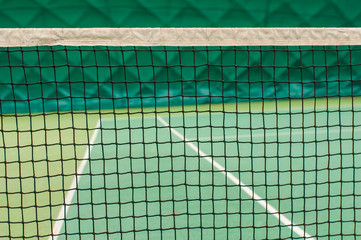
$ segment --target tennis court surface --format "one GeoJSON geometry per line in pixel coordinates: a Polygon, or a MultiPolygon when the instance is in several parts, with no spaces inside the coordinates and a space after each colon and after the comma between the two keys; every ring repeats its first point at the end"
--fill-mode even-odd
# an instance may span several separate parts
{"type": "Polygon", "coordinates": [[[246,46],[225,42],[226,46],[183,45],[171,46],[143,46],[85,46],[78,38],[78,45],[32,46],[0,48],[0,85],[6,93],[1,94],[0,139],[0,239],[263,239],[356,239],[361,237],[361,118],[361,50],[360,46],[334,45],[309,46],[299,43],[295,46],[280,46],[279,41],[270,46],[246,46]]]}

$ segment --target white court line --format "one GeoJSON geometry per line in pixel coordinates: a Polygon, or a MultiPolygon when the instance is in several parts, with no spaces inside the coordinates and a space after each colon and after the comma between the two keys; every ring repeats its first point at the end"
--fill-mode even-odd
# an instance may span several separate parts
{"type": "MultiPolygon", "coordinates": [[[[266,133],[245,134],[237,135],[216,136],[210,137],[189,138],[187,139],[190,141],[214,140],[219,139],[237,139],[254,137],[275,136],[285,136],[300,135],[305,134],[303,135],[313,134],[317,135],[317,134],[347,132],[351,132],[361,130],[361,129],[348,127],[350,128],[339,130],[341,129],[321,130],[315,130],[318,128],[316,127],[313,129],[309,129],[304,131],[300,130],[293,130],[286,132],[284,129],[282,132],[278,132],[275,130],[276,132],[273,132],[269,133],[269,130],[266,130],[266,133]]],[[[263,131],[261,130],[256,130],[259,131],[263,131]]]]}
{"type": "MultiPolygon", "coordinates": [[[[266,130],[266,133],[245,134],[220,136],[218,135],[211,137],[187,138],[190,141],[208,141],[220,139],[234,139],[238,137],[238,139],[245,138],[256,137],[273,136],[285,136],[300,135],[305,134],[303,135],[316,134],[332,133],[347,132],[354,132],[361,131],[361,127],[355,128],[357,127],[344,127],[340,130],[341,129],[334,129],[333,126],[331,130],[323,129],[327,127],[319,127],[315,126],[314,128],[305,130],[303,131],[299,129],[293,131],[290,125],[291,132],[284,130],[280,130],[272,129],[278,132],[270,132],[270,130],[266,130]],[[317,130],[318,128],[322,128],[321,130],[317,130]]],[[[136,119],[155,119],[155,114],[152,116],[132,116],[129,120],[136,119]]],[[[128,116],[123,118],[116,119],[116,121],[125,121],[123,120],[129,121],[128,116]]],[[[114,122],[114,119],[110,118],[108,119],[103,119],[102,122],[114,122]]],[[[183,115],[176,114],[171,117],[173,118],[178,117],[183,117],[183,115]]],[[[223,113],[215,112],[217,113],[212,113],[212,115],[223,115],[223,113]]],[[[200,113],[197,115],[205,115],[210,113],[200,113]]],[[[259,129],[255,131],[263,131],[259,129]]],[[[182,127],[184,126],[176,126],[178,127],[182,127]]],[[[212,128],[212,126],[209,127],[212,128]]]]}
{"type": "Polygon", "coordinates": [[[53,227],[51,236],[49,236],[48,240],[57,240],[67,215],[70,206],[73,198],[77,190],[77,187],[79,183],[80,178],[89,159],[91,151],[98,134],[100,127],[100,120],[98,120],[97,124],[94,130],[94,132],[91,138],[88,146],[81,162],[77,170],[77,174],[75,175],[73,179],[70,187],[67,192],[65,202],[62,206],[57,217],[57,219],[53,227]]]}
{"type": "Polygon", "coordinates": [[[299,227],[291,222],[287,217],[279,213],[279,211],[260,197],[259,195],[252,191],[252,189],[246,185],[231,173],[226,171],[224,167],[207,155],[191,142],[180,133],[169,125],[161,116],[157,116],[157,118],[162,124],[170,129],[170,131],[183,141],[193,150],[202,157],[210,163],[234,183],[234,184],[239,185],[244,192],[259,204],[276,218],[280,220],[283,224],[289,228],[295,233],[301,237],[311,240],[315,240],[309,234],[299,227]]]}

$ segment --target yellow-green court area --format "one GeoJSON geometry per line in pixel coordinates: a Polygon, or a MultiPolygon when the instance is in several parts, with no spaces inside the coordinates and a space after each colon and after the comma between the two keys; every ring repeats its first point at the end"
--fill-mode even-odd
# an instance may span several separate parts
{"type": "Polygon", "coordinates": [[[36,239],[38,235],[45,239],[258,239],[297,238],[320,239],[342,234],[344,239],[354,239],[354,234],[361,234],[361,98],[335,98],[269,102],[261,102],[150,109],[135,109],[131,111],[41,114],[32,116],[13,116],[5,115],[1,117],[0,154],[0,236],[9,236],[13,239],[36,239]]]}

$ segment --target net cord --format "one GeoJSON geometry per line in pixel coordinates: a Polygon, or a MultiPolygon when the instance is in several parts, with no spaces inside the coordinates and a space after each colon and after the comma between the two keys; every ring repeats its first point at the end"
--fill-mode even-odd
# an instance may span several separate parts
{"type": "Polygon", "coordinates": [[[87,46],[261,46],[268,46],[333,45],[361,45],[361,28],[0,28],[0,47],[52,46],[56,45],[87,46]]]}

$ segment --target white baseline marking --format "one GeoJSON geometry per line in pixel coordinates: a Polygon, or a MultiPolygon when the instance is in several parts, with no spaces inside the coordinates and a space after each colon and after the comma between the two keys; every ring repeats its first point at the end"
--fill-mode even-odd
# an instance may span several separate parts
{"type": "Polygon", "coordinates": [[[281,214],[280,214],[278,210],[268,203],[257,194],[253,192],[251,188],[246,185],[231,173],[226,171],[224,167],[218,163],[202,151],[180,133],[169,125],[161,116],[157,116],[158,121],[159,121],[165,126],[169,128],[171,132],[183,141],[193,150],[202,157],[210,163],[234,183],[234,184],[239,185],[244,192],[259,204],[276,218],[280,220],[283,224],[289,228],[295,233],[301,237],[311,240],[315,240],[311,236],[302,229],[296,225],[291,222],[288,218],[281,214]]]}
{"type": "Polygon", "coordinates": [[[91,138],[88,146],[81,162],[77,170],[77,174],[75,175],[73,179],[70,187],[67,192],[65,202],[62,206],[57,217],[57,219],[53,227],[51,236],[49,236],[48,240],[57,240],[67,215],[70,206],[73,198],[77,190],[77,188],[80,178],[89,159],[91,151],[98,134],[100,127],[100,120],[98,120],[98,121],[91,138]]]}

